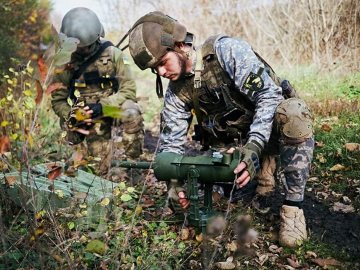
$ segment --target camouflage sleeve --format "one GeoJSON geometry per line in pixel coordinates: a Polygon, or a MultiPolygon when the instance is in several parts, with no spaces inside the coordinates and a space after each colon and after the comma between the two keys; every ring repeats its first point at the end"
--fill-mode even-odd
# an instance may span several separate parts
{"type": "Polygon", "coordinates": [[[132,77],[130,69],[129,64],[121,50],[115,47],[112,47],[113,52],[112,56],[113,56],[112,60],[115,65],[116,72],[116,76],[119,82],[119,88],[117,93],[101,99],[100,103],[104,105],[119,106],[123,104],[125,100],[129,99],[135,101],[136,101],[136,86],[135,82],[132,77]]]}
{"type": "Polygon", "coordinates": [[[165,95],[164,100],[164,105],[163,109],[161,113],[161,124],[160,145],[159,152],[172,152],[180,154],[184,154],[184,146],[186,139],[187,132],[192,119],[192,115],[191,111],[187,105],[182,101],[168,88],[165,95]]]}
{"type": "Polygon", "coordinates": [[[51,104],[54,111],[61,119],[63,119],[68,116],[71,110],[71,108],[67,101],[68,95],[69,95],[67,87],[69,83],[69,76],[68,72],[64,72],[60,74],[56,74],[52,80],[51,84],[57,83],[61,83],[62,87],[58,87],[60,88],[54,90],[51,95],[51,104]]]}
{"type": "Polygon", "coordinates": [[[220,63],[223,68],[234,82],[236,90],[240,91],[251,103],[255,105],[255,114],[248,135],[248,140],[254,140],[258,142],[263,146],[267,143],[270,137],[275,110],[279,103],[283,100],[281,88],[277,86],[264,69],[264,64],[258,58],[248,43],[240,39],[226,38],[221,38],[215,45],[216,53],[220,63]]]}

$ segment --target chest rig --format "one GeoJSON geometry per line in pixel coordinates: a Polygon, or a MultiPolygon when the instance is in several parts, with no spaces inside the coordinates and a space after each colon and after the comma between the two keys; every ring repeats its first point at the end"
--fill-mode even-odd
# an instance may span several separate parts
{"type": "Polygon", "coordinates": [[[116,77],[115,63],[112,60],[112,48],[113,44],[110,42],[106,42],[101,44],[97,52],[78,66],[78,67],[74,72],[70,81],[69,90],[69,95],[76,103],[84,101],[85,103],[97,103],[101,98],[109,96],[118,91],[119,83],[116,77]]]}
{"type": "MultiPolygon", "coordinates": [[[[205,149],[210,145],[217,146],[222,144],[233,143],[235,139],[245,139],[253,119],[255,108],[245,95],[236,90],[234,83],[223,69],[218,61],[215,50],[214,45],[218,40],[224,36],[219,35],[208,38],[201,48],[196,51],[197,57],[195,68],[195,75],[180,82],[171,82],[169,86],[183,102],[193,108],[199,124],[195,126],[195,134],[194,139],[199,140],[205,149]]],[[[260,56],[255,53],[264,64],[264,71],[268,73],[275,83],[279,85],[279,79],[271,68],[260,56]]]]}

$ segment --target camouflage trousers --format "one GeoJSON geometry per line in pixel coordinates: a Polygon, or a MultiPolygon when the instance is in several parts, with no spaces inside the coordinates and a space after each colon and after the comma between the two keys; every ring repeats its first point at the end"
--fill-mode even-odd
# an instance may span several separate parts
{"type": "Polygon", "coordinates": [[[285,190],[286,196],[286,200],[297,202],[303,201],[306,182],[309,177],[310,168],[313,155],[314,143],[314,138],[312,137],[301,143],[295,145],[283,144],[280,145],[280,169],[283,176],[282,178],[285,190]]]}
{"type": "Polygon", "coordinates": [[[280,156],[280,173],[281,173],[286,195],[286,200],[297,202],[303,201],[306,182],[309,177],[311,164],[313,156],[314,143],[313,128],[313,117],[305,102],[296,98],[292,98],[283,101],[278,107],[276,111],[273,127],[273,131],[268,144],[265,150],[269,155],[276,154],[280,156]]]}
{"type": "Polygon", "coordinates": [[[130,159],[134,160],[138,158],[142,153],[143,146],[144,140],[144,132],[141,128],[138,132],[130,134],[122,131],[114,136],[108,136],[108,134],[104,134],[105,136],[93,136],[86,138],[87,154],[94,157],[94,165],[96,174],[106,177],[108,173],[111,166],[111,161],[114,159],[130,159]]]}

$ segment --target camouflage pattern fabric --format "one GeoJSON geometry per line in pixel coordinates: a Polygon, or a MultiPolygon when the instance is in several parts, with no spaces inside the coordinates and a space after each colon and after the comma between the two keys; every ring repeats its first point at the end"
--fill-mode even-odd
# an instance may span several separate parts
{"type": "MultiPolygon", "coordinates": [[[[307,110],[307,118],[303,119],[304,110],[293,110],[288,120],[286,114],[273,125],[277,107],[284,101],[282,90],[270,77],[266,72],[258,72],[265,67],[253,51],[250,45],[243,40],[224,37],[215,43],[216,56],[223,69],[233,82],[233,87],[229,90],[239,92],[244,99],[252,104],[254,108],[254,116],[246,138],[238,138],[243,141],[255,140],[264,147],[266,152],[268,148],[276,149],[280,153],[281,163],[286,180],[287,200],[302,201],[306,181],[308,177],[313,152],[314,142],[312,134],[307,133],[305,137],[299,134],[299,138],[293,138],[287,139],[283,129],[285,125],[287,129],[291,128],[291,123],[298,123],[294,119],[299,118],[307,121],[307,130],[312,130],[312,117],[307,110]],[[255,84],[259,87],[253,87],[255,79],[260,79],[261,84],[255,84]],[[269,143],[270,135],[273,139],[269,143]]],[[[160,151],[173,152],[184,155],[184,145],[189,127],[193,117],[192,113],[193,105],[189,97],[192,89],[185,91],[176,89],[175,84],[171,81],[164,98],[164,107],[161,113],[161,122],[160,151]]],[[[183,85],[189,88],[193,85],[194,76],[183,77],[183,85]]]]}
{"type": "MultiPolygon", "coordinates": [[[[131,132],[121,131],[122,143],[112,143],[112,130],[116,121],[110,117],[104,118],[89,129],[90,135],[86,136],[77,132],[68,131],[66,140],[71,144],[78,144],[85,141],[88,150],[88,154],[100,160],[96,166],[96,170],[100,175],[104,176],[109,168],[110,160],[116,152],[121,151],[132,158],[136,158],[140,156],[142,152],[144,134],[143,127],[143,120],[141,116],[141,111],[136,102],[136,85],[131,75],[128,61],[119,48],[111,46],[104,50],[98,58],[88,66],[75,83],[76,99],[75,103],[84,102],[84,104],[99,103],[105,105],[120,107],[125,103],[136,104],[130,108],[123,108],[126,112],[128,109],[131,119],[136,119],[136,127],[132,127],[131,132]],[[116,90],[113,83],[90,83],[95,78],[91,78],[92,74],[97,74],[103,78],[115,78],[118,82],[116,90]]],[[[65,121],[68,117],[72,107],[68,101],[69,93],[68,87],[69,87],[72,74],[81,64],[85,60],[78,57],[73,57],[71,63],[61,69],[57,70],[52,83],[61,83],[63,87],[60,87],[52,93],[52,107],[57,115],[60,117],[60,123],[63,129],[66,129],[65,125],[65,121]]],[[[124,123],[117,123],[121,128],[124,123]]]]}

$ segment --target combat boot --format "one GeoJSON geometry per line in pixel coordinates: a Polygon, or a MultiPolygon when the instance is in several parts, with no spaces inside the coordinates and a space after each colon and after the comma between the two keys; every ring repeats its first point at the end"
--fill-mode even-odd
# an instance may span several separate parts
{"type": "Polygon", "coordinates": [[[280,225],[279,239],[280,245],[287,247],[295,247],[300,246],[307,237],[306,224],[303,210],[295,206],[283,205],[280,211],[281,224],[280,225]]]}
{"type": "Polygon", "coordinates": [[[263,196],[273,191],[275,186],[275,178],[274,176],[276,168],[276,163],[275,156],[271,155],[265,155],[262,160],[261,169],[258,173],[257,175],[258,185],[256,189],[256,194],[263,196]]]}

